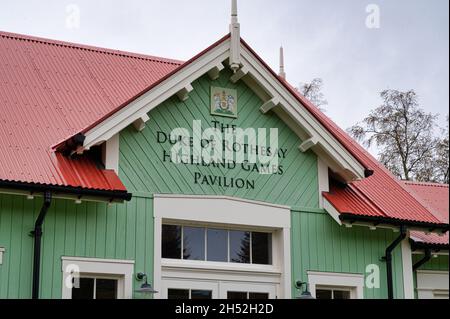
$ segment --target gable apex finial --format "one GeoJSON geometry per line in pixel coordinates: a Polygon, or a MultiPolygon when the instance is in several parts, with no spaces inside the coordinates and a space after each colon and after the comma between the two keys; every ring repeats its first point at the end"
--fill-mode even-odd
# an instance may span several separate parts
{"type": "Polygon", "coordinates": [[[286,79],[286,75],[284,61],[284,50],[282,45],[280,48],[280,63],[279,76],[284,79],[286,79]]]}
{"type": "Polygon", "coordinates": [[[231,18],[230,29],[231,37],[230,60],[230,67],[235,74],[239,70],[241,66],[240,55],[240,25],[238,19],[237,0],[232,0],[231,7],[231,18]]]}

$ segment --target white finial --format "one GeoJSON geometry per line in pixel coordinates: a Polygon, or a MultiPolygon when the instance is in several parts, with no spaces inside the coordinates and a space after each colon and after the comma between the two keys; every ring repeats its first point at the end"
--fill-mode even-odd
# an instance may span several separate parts
{"type": "Polygon", "coordinates": [[[230,68],[235,72],[239,69],[241,64],[240,57],[240,24],[238,23],[238,19],[237,0],[232,0],[231,17],[230,31],[231,35],[231,43],[230,64],[230,68]]]}
{"type": "Polygon", "coordinates": [[[284,79],[286,79],[286,76],[284,62],[284,50],[282,46],[280,48],[280,67],[279,76],[284,79]]]}
{"type": "Polygon", "coordinates": [[[232,19],[231,24],[239,23],[238,22],[238,17],[237,4],[237,0],[232,0],[232,4],[231,15],[232,19]]]}

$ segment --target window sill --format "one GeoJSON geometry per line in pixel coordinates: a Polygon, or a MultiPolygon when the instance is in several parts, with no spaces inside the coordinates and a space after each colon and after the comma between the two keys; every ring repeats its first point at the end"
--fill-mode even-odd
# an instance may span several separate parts
{"type": "Polygon", "coordinates": [[[250,264],[228,263],[218,262],[198,261],[188,260],[166,259],[161,259],[161,266],[165,268],[170,268],[200,270],[211,270],[233,272],[247,272],[263,274],[281,275],[281,270],[273,265],[260,265],[250,264]]]}

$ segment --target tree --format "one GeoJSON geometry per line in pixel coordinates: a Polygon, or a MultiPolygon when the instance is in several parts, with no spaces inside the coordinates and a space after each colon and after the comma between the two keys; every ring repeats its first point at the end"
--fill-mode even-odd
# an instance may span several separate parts
{"type": "Polygon", "coordinates": [[[304,96],[313,104],[322,111],[324,111],[325,110],[321,107],[327,105],[328,105],[328,103],[324,96],[322,92],[323,82],[323,80],[319,78],[314,78],[311,82],[307,83],[301,83],[299,88],[298,89],[299,92],[304,96]]]}
{"type": "Polygon", "coordinates": [[[446,118],[447,122],[447,126],[443,132],[443,134],[438,143],[436,151],[435,168],[436,173],[435,174],[435,181],[442,183],[449,184],[449,117],[448,114],[446,118]]]}
{"type": "Polygon", "coordinates": [[[355,125],[347,131],[356,139],[363,142],[365,146],[369,147],[375,144],[379,150],[379,161],[401,179],[421,181],[436,181],[436,164],[434,160],[440,143],[433,133],[436,126],[437,115],[426,113],[419,107],[417,95],[413,90],[405,92],[394,90],[384,90],[380,94],[383,101],[382,105],[373,110],[362,122],[355,125]]]}

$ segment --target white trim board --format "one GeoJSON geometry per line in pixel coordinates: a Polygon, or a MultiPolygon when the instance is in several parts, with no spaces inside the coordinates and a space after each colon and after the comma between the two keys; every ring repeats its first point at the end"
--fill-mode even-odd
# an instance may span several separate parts
{"type": "Polygon", "coordinates": [[[62,299],[71,299],[72,295],[72,289],[65,284],[69,281],[73,274],[74,269],[78,269],[80,276],[107,278],[113,278],[118,280],[118,299],[131,299],[133,295],[132,289],[133,285],[134,261],[130,260],[102,259],[78,257],[68,257],[65,256],[61,257],[62,263],[62,299]]]}
{"type": "Polygon", "coordinates": [[[449,271],[417,270],[417,285],[418,299],[432,299],[436,298],[435,293],[436,292],[439,294],[446,293],[448,296],[449,286],[449,271]]]}
{"type": "MultiPolygon", "coordinates": [[[[155,194],[154,199],[154,284],[155,288],[162,287],[162,281],[167,275],[171,278],[176,275],[179,280],[187,279],[204,278],[203,274],[214,275],[216,279],[220,281],[234,280],[248,281],[256,276],[260,281],[267,277],[276,278],[277,286],[277,295],[281,298],[291,298],[291,276],[290,233],[291,212],[289,207],[223,196],[162,195],[155,194]],[[272,235],[273,265],[246,265],[176,260],[161,259],[161,238],[162,224],[168,221],[182,224],[192,222],[210,225],[216,227],[243,227],[249,229],[271,230],[272,235]]],[[[164,294],[158,293],[154,298],[161,298],[164,294]]]]}
{"type": "MultiPolygon", "coordinates": [[[[252,78],[254,83],[263,88],[264,93],[269,96],[269,100],[275,99],[279,102],[275,108],[281,108],[288,114],[294,124],[300,127],[306,134],[307,139],[311,139],[315,142],[312,149],[318,154],[334,164],[330,166],[348,180],[361,179],[365,177],[364,173],[365,169],[347,150],[280,82],[241,42],[241,50],[242,68],[248,71],[242,79],[252,78]]],[[[85,133],[84,149],[88,149],[93,146],[107,141],[122,130],[142,117],[169,98],[188,86],[197,79],[213,70],[220,69],[230,56],[230,39],[227,39],[198,58],[150,90],[85,133]]]]}

